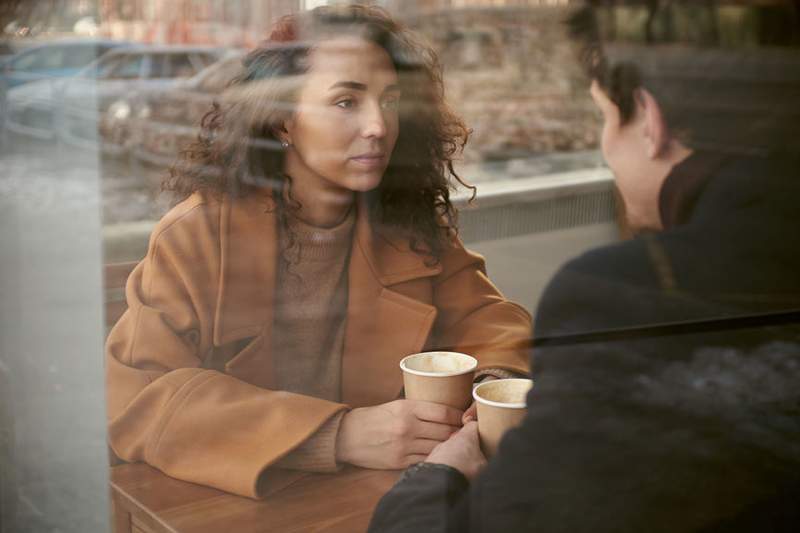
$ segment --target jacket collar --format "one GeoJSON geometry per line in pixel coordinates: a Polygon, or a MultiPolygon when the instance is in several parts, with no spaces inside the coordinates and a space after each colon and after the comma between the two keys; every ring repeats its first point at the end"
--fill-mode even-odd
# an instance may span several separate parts
{"type": "Polygon", "coordinates": [[[727,161],[727,156],[719,153],[703,151],[696,151],[674,166],[662,185],[659,195],[659,208],[663,229],[670,229],[679,225],[686,224],[691,218],[698,201],[706,187],[717,171],[727,161]]]}
{"type": "MultiPolygon", "coordinates": [[[[275,262],[279,251],[277,235],[278,227],[274,200],[267,194],[244,197],[245,198],[223,197],[220,211],[220,282],[215,317],[214,344],[219,346],[235,340],[263,333],[262,328],[271,326],[275,285],[275,262]]],[[[366,203],[362,196],[358,198],[356,227],[351,253],[351,259],[358,254],[368,266],[369,275],[361,276],[356,286],[351,283],[350,292],[374,289],[387,288],[393,285],[420,278],[434,276],[442,271],[441,265],[427,265],[425,257],[410,250],[408,239],[387,228],[376,230],[370,222],[366,203]]]]}

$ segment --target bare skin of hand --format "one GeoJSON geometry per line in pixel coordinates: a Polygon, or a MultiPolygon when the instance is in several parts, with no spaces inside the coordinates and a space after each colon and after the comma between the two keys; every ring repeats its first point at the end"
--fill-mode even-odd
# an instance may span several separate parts
{"type": "Polygon", "coordinates": [[[487,461],[480,448],[477,422],[472,421],[468,423],[448,440],[438,445],[430,454],[425,462],[447,465],[459,470],[471,481],[485,466],[487,461]]]}
{"type": "Polygon", "coordinates": [[[467,424],[468,422],[477,420],[477,403],[473,401],[464,413],[462,417],[462,424],[467,424]]]}
{"type": "MultiPolygon", "coordinates": [[[[462,424],[466,424],[470,421],[477,420],[477,404],[473,401],[466,411],[462,417],[462,424]]],[[[499,379],[491,375],[486,375],[481,382],[491,381],[497,379],[499,379]]]]}
{"type": "Polygon", "coordinates": [[[367,468],[380,469],[401,469],[424,460],[437,445],[447,440],[461,425],[462,411],[444,405],[428,402],[409,400],[397,400],[376,406],[354,409],[343,416],[336,441],[336,460],[367,468]]]}

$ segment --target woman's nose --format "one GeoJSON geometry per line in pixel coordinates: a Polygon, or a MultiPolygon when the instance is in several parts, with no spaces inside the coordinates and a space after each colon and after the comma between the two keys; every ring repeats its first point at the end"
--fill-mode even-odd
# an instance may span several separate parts
{"type": "Polygon", "coordinates": [[[364,106],[364,115],[362,118],[362,135],[368,138],[370,137],[381,138],[385,136],[387,132],[386,118],[384,116],[383,110],[378,102],[368,106],[364,106]]]}

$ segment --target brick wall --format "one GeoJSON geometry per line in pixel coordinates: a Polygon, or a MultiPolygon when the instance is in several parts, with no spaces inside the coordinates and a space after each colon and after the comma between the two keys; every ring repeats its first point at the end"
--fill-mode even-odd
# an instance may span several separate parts
{"type": "Polygon", "coordinates": [[[484,8],[447,8],[437,9],[421,6],[417,13],[404,9],[396,13],[410,26],[425,36],[439,53],[444,65],[447,94],[452,106],[462,115],[474,132],[465,154],[466,162],[528,156],[550,152],[594,149],[598,143],[600,119],[588,95],[588,82],[576,62],[561,22],[568,12],[562,7],[520,6],[484,8]]]}

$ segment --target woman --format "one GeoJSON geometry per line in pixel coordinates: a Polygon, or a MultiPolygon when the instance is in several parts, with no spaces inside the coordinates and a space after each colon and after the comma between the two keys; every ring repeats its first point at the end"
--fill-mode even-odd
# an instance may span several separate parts
{"type": "Polygon", "coordinates": [[[246,57],[242,74],[235,78],[203,123],[203,133],[172,172],[165,186],[183,200],[162,219],[153,232],[147,255],[132,273],[127,289],[129,309],[111,333],[106,347],[111,447],[125,461],[145,461],[172,476],[257,498],[289,471],[333,471],[343,462],[370,468],[401,468],[420,460],[461,425],[461,411],[434,404],[401,399],[402,380],[397,362],[405,355],[427,349],[447,347],[476,355],[481,377],[527,372],[524,344],[530,333],[530,317],[522,308],[504,300],[485,275],[482,258],[465,250],[455,236],[454,209],[447,197],[453,157],[467,139],[466,127],[446,109],[436,55],[418,44],[382,11],[361,7],[321,8],[281,20],[267,43],[246,57]]]}

